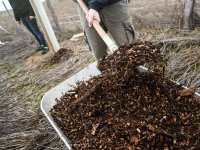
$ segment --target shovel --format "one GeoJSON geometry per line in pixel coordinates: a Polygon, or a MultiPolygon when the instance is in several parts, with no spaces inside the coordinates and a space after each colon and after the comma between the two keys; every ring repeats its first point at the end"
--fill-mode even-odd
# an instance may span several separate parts
{"type": "MultiPolygon", "coordinates": [[[[100,25],[96,20],[93,20],[93,26],[97,32],[103,40],[107,46],[109,50],[113,53],[114,51],[118,49],[118,47],[114,42],[103,29],[100,25]]],[[[84,12],[86,15],[89,11],[89,10],[88,8],[82,0],[77,0],[77,1],[84,12]]]]}
{"type": "MultiPolygon", "coordinates": [[[[103,29],[100,25],[96,20],[93,20],[93,26],[97,32],[103,40],[107,46],[108,48],[112,53],[118,49],[118,47],[114,42],[103,29]]],[[[89,11],[89,9],[88,8],[82,0],[77,0],[77,1],[84,12],[86,15],[89,11]]],[[[139,72],[146,72],[149,70],[146,67],[142,66],[137,66],[139,67],[135,67],[137,68],[139,72]]]]}

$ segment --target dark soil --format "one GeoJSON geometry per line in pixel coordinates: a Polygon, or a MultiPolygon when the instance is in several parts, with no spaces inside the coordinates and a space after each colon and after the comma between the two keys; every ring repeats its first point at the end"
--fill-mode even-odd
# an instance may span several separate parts
{"type": "Polygon", "coordinates": [[[71,49],[62,48],[54,55],[53,56],[50,60],[50,63],[51,65],[59,63],[61,60],[67,60],[71,57],[69,56],[72,56],[73,53],[71,49]]]}
{"type": "Polygon", "coordinates": [[[78,83],[74,91],[70,93],[66,93],[58,102],[50,112],[53,117],[66,136],[70,139],[73,149],[82,150],[131,150],[150,149],[154,150],[183,149],[200,149],[200,103],[198,99],[194,98],[194,94],[195,88],[185,89],[164,77],[162,73],[156,72],[140,73],[135,66],[153,62],[157,64],[162,60],[159,49],[155,47],[150,43],[146,42],[138,42],[133,45],[122,47],[112,55],[105,58],[99,62],[98,68],[102,71],[101,75],[94,77],[85,83],[78,83]]]}

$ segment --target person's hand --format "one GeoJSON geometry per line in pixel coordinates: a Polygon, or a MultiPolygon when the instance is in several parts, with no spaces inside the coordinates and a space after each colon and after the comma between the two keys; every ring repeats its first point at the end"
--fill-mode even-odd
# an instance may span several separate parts
{"type": "Polygon", "coordinates": [[[96,20],[99,24],[101,20],[100,19],[99,13],[95,10],[94,9],[90,9],[88,13],[87,15],[86,13],[86,18],[88,22],[90,28],[92,26],[93,22],[93,20],[96,20]]]}
{"type": "Polygon", "coordinates": [[[35,16],[29,16],[30,21],[31,20],[35,19],[35,16]]]}

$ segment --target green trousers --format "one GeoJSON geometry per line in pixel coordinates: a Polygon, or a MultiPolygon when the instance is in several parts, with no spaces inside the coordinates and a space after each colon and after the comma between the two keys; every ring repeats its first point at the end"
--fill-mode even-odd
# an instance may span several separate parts
{"type": "MultiPolygon", "coordinates": [[[[128,0],[123,0],[103,8],[100,12],[101,22],[100,24],[105,31],[110,33],[110,34],[118,46],[125,44],[129,44],[133,43],[135,36],[135,31],[132,23],[132,19],[130,15],[128,4],[128,0]]],[[[98,60],[104,56],[107,55],[107,47],[103,40],[101,38],[93,27],[89,27],[86,19],[85,14],[79,6],[79,11],[81,23],[87,40],[87,42],[90,48],[93,52],[97,60],[98,60]]]]}

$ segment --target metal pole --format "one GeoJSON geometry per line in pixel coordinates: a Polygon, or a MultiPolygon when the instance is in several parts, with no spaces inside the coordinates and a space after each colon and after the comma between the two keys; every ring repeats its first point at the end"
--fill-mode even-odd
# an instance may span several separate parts
{"type": "Polygon", "coordinates": [[[47,6],[49,9],[55,24],[59,32],[63,32],[61,30],[61,28],[58,22],[58,19],[53,8],[50,0],[46,0],[47,6]]]}
{"type": "Polygon", "coordinates": [[[3,0],[2,2],[6,10],[9,15],[10,17],[11,15],[5,3],[4,2],[3,0]]]}
{"type": "MultiPolygon", "coordinates": [[[[13,17],[9,11],[5,3],[4,2],[3,0],[2,3],[4,6],[7,12],[11,19],[12,17],[13,19],[13,17]]],[[[13,22],[15,23],[13,25],[16,30],[17,28],[17,32],[20,33],[19,27],[18,26],[14,20],[13,22]]]]}
{"type": "Polygon", "coordinates": [[[54,53],[58,52],[60,48],[60,46],[58,42],[52,27],[46,13],[44,8],[42,2],[38,0],[30,0],[32,6],[36,14],[41,25],[42,29],[44,33],[49,46],[50,50],[54,51],[52,52],[54,53]]]}

